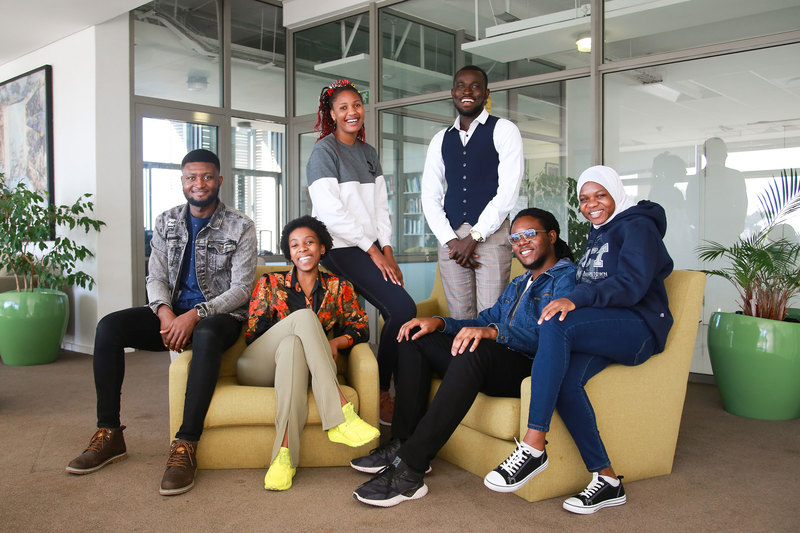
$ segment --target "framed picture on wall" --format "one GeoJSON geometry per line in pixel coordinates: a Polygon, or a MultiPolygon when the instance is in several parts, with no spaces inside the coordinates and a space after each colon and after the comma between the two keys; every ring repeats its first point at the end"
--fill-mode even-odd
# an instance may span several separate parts
{"type": "Polygon", "coordinates": [[[54,204],[53,136],[52,119],[52,66],[46,65],[0,83],[0,172],[4,173],[8,184],[12,186],[20,182],[25,183],[28,188],[47,195],[49,203],[54,204]]]}

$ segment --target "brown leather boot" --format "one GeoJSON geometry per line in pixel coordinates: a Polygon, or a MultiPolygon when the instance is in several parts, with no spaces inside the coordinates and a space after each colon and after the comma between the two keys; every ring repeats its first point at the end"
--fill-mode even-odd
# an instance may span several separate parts
{"type": "Polygon", "coordinates": [[[121,426],[117,428],[98,428],[84,452],[70,462],[66,468],[67,472],[80,475],[94,472],[113,462],[119,461],[127,457],[126,448],[123,435],[123,431],[126,426],[121,426]]]}
{"type": "Polygon", "coordinates": [[[160,494],[167,496],[182,494],[193,488],[196,469],[196,448],[197,442],[181,440],[174,440],[171,445],[165,471],[161,481],[160,494]]]}

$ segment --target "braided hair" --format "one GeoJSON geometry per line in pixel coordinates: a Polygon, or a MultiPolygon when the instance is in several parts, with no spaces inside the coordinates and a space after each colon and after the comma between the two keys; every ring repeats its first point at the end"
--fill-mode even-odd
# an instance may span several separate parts
{"type": "MultiPolygon", "coordinates": [[[[361,94],[352,82],[346,79],[340,79],[323,88],[319,100],[319,106],[317,114],[317,121],[314,127],[314,131],[320,131],[319,140],[335,131],[336,125],[331,115],[332,104],[340,93],[347,91],[353,91],[361,100],[361,94]]],[[[363,123],[357,134],[357,140],[361,142],[365,142],[365,129],[363,123]]]]}

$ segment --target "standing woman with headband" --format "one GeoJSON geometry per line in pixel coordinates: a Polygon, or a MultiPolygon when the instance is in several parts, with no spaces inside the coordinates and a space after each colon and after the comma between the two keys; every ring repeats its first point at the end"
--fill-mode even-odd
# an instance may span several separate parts
{"type": "Polygon", "coordinates": [[[383,424],[391,424],[393,403],[388,389],[397,365],[397,334],[402,325],[416,316],[416,305],[403,286],[403,275],[393,256],[391,244],[391,225],[386,184],[376,150],[365,142],[363,101],[357,88],[349,80],[337,80],[322,90],[315,129],[320,135],[307,164],[308,191],[313,205],[312,214],[326,225],[333,238],[333,246],[321,263],[333,273],[353,283],[357,291],[379,310],[385,323],[379,337],[378,356],[380,383],[380,419],[383,424]]]}

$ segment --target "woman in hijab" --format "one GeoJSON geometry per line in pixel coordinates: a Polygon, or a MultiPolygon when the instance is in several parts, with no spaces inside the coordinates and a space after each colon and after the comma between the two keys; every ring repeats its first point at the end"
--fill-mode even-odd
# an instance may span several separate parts
{"type": "Polygon", "coordinates": [[[628,196],[616,171],[606,166],[594,166],[583,172],[578,181],[580,211],[592,224],[584,255],[578,264],[576,286],[568,296],[551,301],[541,312],[539,345],[532,367],[532,393],[527,432],[513,453],[484,479],[486,487],[501,492],[510,492],[520,488],[548,465],[545,439],[554,409],[558,411],[580,452],[592,480],[584,491],[564,501],[563,508],[574,513],[591,514],[605,507],[625,504],[626,498],[620,477],[615,474],[599,434],[593,409],[584,388],[589,379],[613,362],[630,366],[641,364],[652,355],[663,351],[667,335],[672,324],[664,282],[673,269],[673,263],[663,243],[666,227],[666,215],[661,205],[645,200],[635,204],[628,196]]]}

